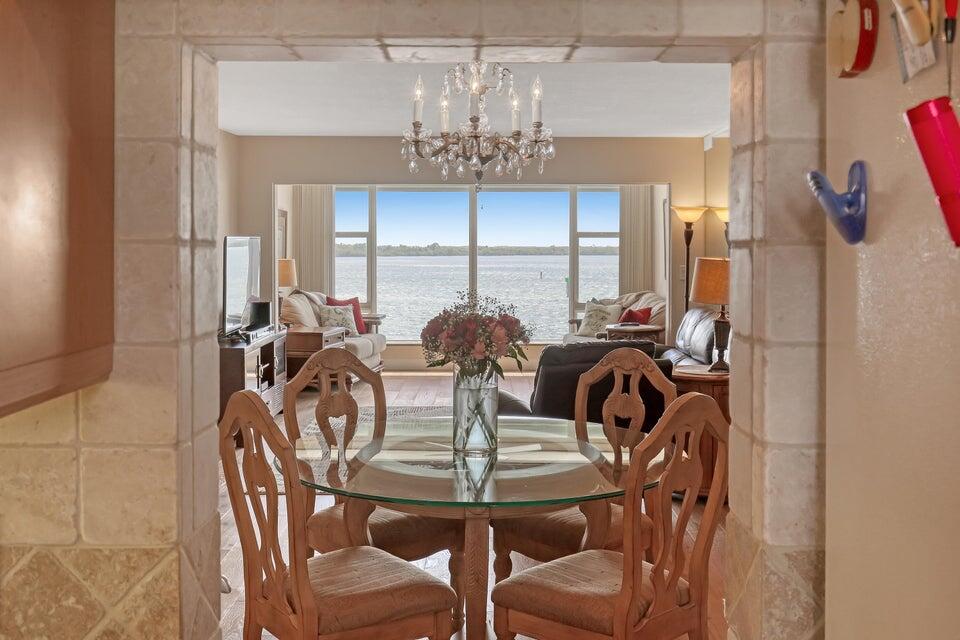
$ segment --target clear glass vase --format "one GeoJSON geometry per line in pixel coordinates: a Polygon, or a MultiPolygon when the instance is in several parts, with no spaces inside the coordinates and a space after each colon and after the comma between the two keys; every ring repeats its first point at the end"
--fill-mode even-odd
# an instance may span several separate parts
{"type": "Polygon", "coordinates": [[[453,404],[453,448],[456,453],[468,456],[485,456],[497,451],[497,441],[498,379],[492,372],[475,375],[467,375],[457,368],[454,373],[453,404]]]}

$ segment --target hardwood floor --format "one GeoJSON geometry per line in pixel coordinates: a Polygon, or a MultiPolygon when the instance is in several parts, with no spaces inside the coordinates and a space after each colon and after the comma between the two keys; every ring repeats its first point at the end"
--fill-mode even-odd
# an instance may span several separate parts
{"type": "MultiPolygon", "coordinates": [[[[222,517],[221,548],[222,572],[232,586],[232,592],[221,597],[221,627],[224,640],[240,640],[242,636],[243,610],[243,580],[242,557],[238,536],[229,501],[221,477],[220,510],[222,517]]],[[[452,385],[449,372],[432,372],[421,374],[383,373],[387,406],[447,406],[451,405],[452,385]]],[[[723,610],[723,555],[725,530],[722,524],[717,532],[710,562],[709,609],[709,640],[726,640],[727,633],[723,610]]],[[[532,390],[533,374],[508,374],[500,387],[522,398],[528,398],[532,390]]],[[[448,553],[442,552],[414,564],[445,581],[449,578],[447,566],[448,553]]],[[[360,384],[352,391],[360,406],[372,406],[373,398],[370,387],[360,384]]],[[[534,562],[514,554],[514,568],[520,570],[532,566],[534,562]]],[[[316,508],[323,508],[333,503],[332,496],[319,496],[316,508]]],[[[311,398],[305,393],[301,405],[304,411],[311,410],[311,398]]],[[[286,520],[281,516],[280,541],[286,540],[286,520]]],[[[698,522],[702,504],[692,520],[695,527],[698,522]]],[[[687,538],[687,547],[692,548],[692,532],[687,538]]],[[[490,616],[492,622],[492,605],[488,604],[490,616]]],[[[270,634],[264,632],[264,638],[273,638],[270,634]]]]}

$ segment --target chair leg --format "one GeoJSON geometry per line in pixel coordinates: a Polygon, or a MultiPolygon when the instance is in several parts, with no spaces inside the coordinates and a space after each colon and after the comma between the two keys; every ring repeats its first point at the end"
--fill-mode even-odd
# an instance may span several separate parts
{"type": "Polygon", "coordinates": [[[508,624],[508,609],[498,606],[494,606],[494,629],[497,640],[515,640],[516,633],[510,632],[508,624]]]}
{"type": "Polygon", "coordinates": [[[453,629],[451,625],[451,617],[448,612],[440,612],[435,615],[435,627],[434,634],[430,636],[430,640],[450,640],[453,633],[453,629]]]}
{"type": "Polygon", "coordinates": [[[448,566],[450,575],[450,584],[456,593],[459,602],[453,611],[452,620],[453,628],[457,630],[461,629],[464,623],[465,592],[464,571],[464,551],[461,549],[451,549],[448,566]]]}
{"type": "Polygon", "coordinates": [[[501,533],[494,529],[493,540],[493,547],[495,555],[494,565],[495,582],[498,583],[507,578],[509,578],[512,572],[512,561],[510,556],[511,550],[504,534],[501,533]]]}

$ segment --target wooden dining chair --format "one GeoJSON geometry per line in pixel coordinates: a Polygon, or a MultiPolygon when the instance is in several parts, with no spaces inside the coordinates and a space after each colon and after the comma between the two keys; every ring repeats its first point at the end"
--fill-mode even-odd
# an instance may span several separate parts
{"type": "Polygon", "coordinates": [[[634,450],[627,476],[624,515],[623,553],[610,550],[588,550],[531,568],[496,584],[492,596],[495,607],[495,629],[498,640],[511,640],[518,634],[548,640],[672,640],[686,635],[691,640],[707,640],[708,562],[726,494],[728,424],[713,397],[689,392],[668,407],[654,429],[634,450]],[[715,469],[707,500],[695,534],[688,530],[705,470],[700,441],[705,437],[716,438],[715,469]],[[653,471],[660,484],[644,494],[643,487],[653,471]],[[688,535],[694,541],[691,550],[684,543],[688,535]],[[674,496],[683,495],[675,513],[674,496]]]}
{"type": "Polygon", "coordinates": [[[294,449],[277,426],[260,396],[249,390],[232,395],[220,424],[220,451],[227,488],[239,534],[243,558],[245,594],[243,640],[261,638],[264,628],[282,640],[357,640],[364,638],[403,640],[427,637],[433,640],[449,640],[452,633],[451,611],[457,604],[457,596],[447,584],[387,552],[368,546],[348,548],[308,558],[304,488],[300,485],[294,449]],[[278,533],[281,527],[280,494],[271,456],[278,460],[285,485],[287,552],[285,561],[278,533]],[[235,442],[238,433],[243,445],[240,463],[235,442]]]}
{"type": "MultiPolygon", "coordinates": [[[[602,406],[603,432],[613,450],[612,481],[623,484],[623,449],[631,452],[645,436],[641,430],[646,414],[646,409],[640,395],[641,380],[645,379],[663,395],[665,408],[677,398],[676,387],[649,356],[637,349],[625,347],[607,353],[595,366],[580,376],[575,399],[575,427],[578,439],[588,442],[587,421],[587,401],[591,387],[612,375],[614,379],[613,389],[602,406]]],[[[510,553],[514,551],[540,562],[547,562],[582,550],[587,528],[587,517],[578,507],[518,518],[493,520],[495,561],[494,568],[496,582],[509,576],[513,568],[510,553]]],[[[614,502],[610,507],[610,518],[604,548],[620,549],[622,544],[623,507],[614,502]]]]}
{"type": "MultiPolygon", "coordinates": [[[[307,385],[316,385],[320,393],[313,414],[329,448],[344,451],[356,434],[360,408],[350,392],[349,380],[354,376],[371,387],[374,399],[374,419],[372,435],[373,439],[384,438],[387,421],[387,409],[382,378],[346,349],[326,349],[313,354],[284,389],[284,424],[290,442],[295,443],[301,436],[297,406],[298,397],[307,385]],[[343,418],[343,434],[340,443],[331,422],[332,418],[343,418]]],[[[443,550],[450,551],[449,569],[452,585],[458,595],[459,603],[454,612],[453,625],[459,629],[463,622],[463,552],[463,526],[461,521],[408,514],[377,507],[368,518],[368,537],[374,546],[408,561],[423,559],[443,550]]],[[[322,553],[366,543],[368,540],[350,540],[347,523],[347,505],[338,495],[333,506],[314,512],[314,494],[310,492],[306,505],[309,515],[307,522],[307,539],[311,548],[322,553]]]]}

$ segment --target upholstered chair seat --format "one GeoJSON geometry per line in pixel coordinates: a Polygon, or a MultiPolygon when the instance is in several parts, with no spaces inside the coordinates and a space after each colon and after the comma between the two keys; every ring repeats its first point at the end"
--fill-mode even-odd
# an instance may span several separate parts
{"type": "Polygon", "coordinates": [[[324,635],[377,626],[410,617],[441,610],[451,610],[457,606],[457,595],[450,586],[405,561],[375,547],[352,547],[316,556],[307,560],[308,579],[316,601],[319,615],[319,634],[324,635]]]}
{"type": "MultiPolygon", "coordinates": [[[[513,550],[532,558],[543,561],[576,553],[580,549],[587,525],[586,517],[577,507],[558,511],[517,518],[498,519],[491,522],[496,534],[504,534],[516,540],[513,550]]],[[[618,550],[622,545],[623,519],[623,507],[617,504],[611,504],[610,521],[604,548],[618,550]]]]}
{"type": "MultiPolygon", "coordinates": [[[[623,553],[607,550],[593,550],[582,552],[523,571],[497,584],[492,593],[492,598],[495,605],[573,627],[609,636],[613,635],[613,623],[616,600],[621,592],[623,573],[623,553]]],[[[650,578],[652,566],[644,561],[644,578],[637,601],[637,618],[642,617],[653,601],[654,588],[650,578]]],[[[679,606],[684,606],[689,600],[689,585],[681,578],[677,584],[679,606]]]]}
{"type": "MultiPolygon", "coordinates": [[[[383,508],[376,508],[369,517],[368,526],[373,545],[405,560],[417,560],[441,551],[455,548],[462,537],[462,523],[456,520],[433,518],[402,513],[383,508]]],[[[318,511],[307,519],[307,537],[310,547],[323,553],[351,546],[344,518],[343,503],[318,511]]]]}

